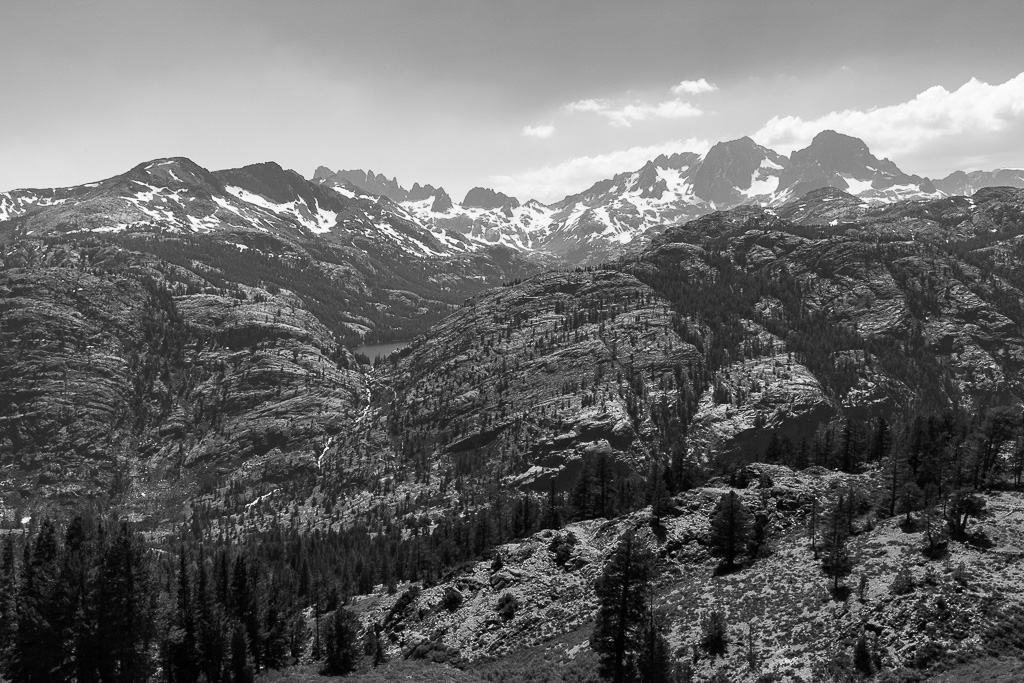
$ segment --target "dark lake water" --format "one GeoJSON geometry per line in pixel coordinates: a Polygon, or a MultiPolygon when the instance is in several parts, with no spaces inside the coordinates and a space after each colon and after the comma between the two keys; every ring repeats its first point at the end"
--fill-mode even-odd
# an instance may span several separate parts
{"type": "Polygon", "coordinates": [[[405,347],[410,342],[389,342],[391,343],[364,345],[353,349],[353,353],[360,353],[366,356],[372,362],[378,356],[385,358],[393,352],[405,347]]]}

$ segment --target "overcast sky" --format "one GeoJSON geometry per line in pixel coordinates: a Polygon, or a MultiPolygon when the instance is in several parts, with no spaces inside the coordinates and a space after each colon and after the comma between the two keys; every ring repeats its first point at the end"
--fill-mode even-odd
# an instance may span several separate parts
{"type": "Polygon", "coordinates": [[[626,2],[619,0],[344,1],[266,0],[75,2],[0,0],[0,189],[72,185],[109,177],[151,158],[183,155],[212,170],[272,160],[310,177],[316,166],[371,169],[395,177],[408,188],[414,181],[445,186],[458,202],[472,185],[491,186],[519,197],[552,201],[617,172],[635,169],[660,152],[704,151],[714,142],[748,136],[785,154],[803,146],[822,128],[832,128],[864,139],[876,155],[890,157],[906,172],[941,177],[954,170],[1024,167],[1024,46],[1020,0],[845,0],[717,0],[626,2]]]}

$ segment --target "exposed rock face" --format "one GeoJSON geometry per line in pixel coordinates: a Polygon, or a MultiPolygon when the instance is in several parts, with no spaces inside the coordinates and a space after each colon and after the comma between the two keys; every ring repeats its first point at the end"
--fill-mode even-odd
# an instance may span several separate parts
{"type": "MultiPolygon", "coordinates": [[[[725,389],[729,399],[723,403],[715,401],[715,388],[708,388],[701,397],[689,430],[688,444],[695,459],[706,461],[711,457],[720,461],[749,458],[752,453],[765,453],[772,438],[785,437],[796,443],[835,415],[835,408],[815,376],[806,367],[792,361],[791,356],[784,352],[735,363],[722,369],[716,386],[725,389]]],[[[774,351],[784,351],[784,343],[775,339],[774,351]]]]}
{"type": "Polygon", "coordinates": [[[430,206],[430,210],[435,213],[445,213],[452,209],[453,205],[451,198],[442,188],[436,194],[430,206]]]}
{"type": "MultiPolygon", "coordinates": [[[[778,212],[809,224],[828,219],[827,224],[805,229],[762,209],[741,209],[714,215],[665,231],[631,269],[703,324],[724,305],[743,327],[728,322],[716,334],[736,337],[736,342],[724,345],[728,358],[758,358],[751,334],[762,327],[778,338],[772,346],[759,341],[757,348],[783,350],[814,373],[834,406],[899,405],[913,394],[937,407],[982,403],[999,396],[1024,396],[1019,376],[1024,358],[1023,311],[1020,304],[1024,273],[1012,257],[1024,231],[1021,190],[986,189],[972,199],[944,199],[926,203],[910,203],[866,210],[833,191],[822,191],[778,212]],[[721,285],[712,290],[721,304],[714,309],[693,302],[701,282],[735,282],[737,287],[762,291],[758,296],[719,299],[721,285]],[[799,320],[810,315],[819,329],[799,320]],[[820,333],[832,329],[832,342],[820,333]]],[[[718,380],[728,385],[729,364],[721,362],[718,380]]],[[[767,383],[786,384],[776,376],[767,383]]]]}
{"type": "Polygon", "coordinates": [[[191,489],[201,478],[233,475],[263,481],[300,481],[315,476],[322,444],[353,421],[366,389],[351,357],[294,294],[247,287],[217,288],[197,273],[136,253],[105,245],[42,244],[29,242],[4,255],[5,268],[0,273],[0,447],[8,476],[0,494],[8,505],[22,497],[62,500],[118,495],[143,514],[161,516],[162,506],[191,489]]]}
{"type": "Polygon", "coordinates": [[[687,390],[686,367],[701,361],[694,348],[674,334],[669,308],[651,290],[627,275],[609,271],[592,273],[551,273],[474,298],[425,337],[403,350],[387,380],[395,391],[391,412],[394,432],[422,444],[424,448],[475,460],[478,466],[506,478],[514,485],[545,491],[553,477],[561,488],[568,488],[579,474],[580,460],[605,452],[613,455],[625,471],[646,472],[641,435],[646,441],[658,434],[656,407],[671,413],[687,390]]]}
{"type": "Polygon", "coordinates": [[[938,410],[1024,396],[1024,348],[1022,294],[1024,273],[1014,269],[987,275],[981,260],[999,264],[1024,231],[1017,190],[986,190],[973,200],[941,200],[868,210],[847,195],[832,190],[815,193],[786,210],[809,226],[786,221],[771,211],[752,207],[717,213],[665,231],[650,248],[622,266],[651,288],[615,271],[548,274],[476,298],[403,352],[386,375],[395,397],[388,410],[393,434],[407,434],[425,450],[450,454],[524,489],[543,490],[553,477],[561,491],[570,488],[584,460],[604,452],[637,474],[649,466],[648,449],[661,450],[685,437],[691,458],[724,462],[761,456],[773,438],[812,439],[817,429],[847,415],[869,418],[916,404],[938,410]],[[982,238],[988,242],[966,260],[963,247],[982,238]],[[1005,227],[990,233],[993,220],[1005,227]]]}
{"type": "Polygon", "coordinates": [[[833,226],[850,221],[854,221],[866,214],[868,206],[867,202],[836,188],[826,187],[810,191],[801,197],[792,200],[775,210],[780,217],[797,224],[833,226]]]}
{"type": "Polygon", "coordinates": [[[773,191],[778,187],[780,174],[790,162],[784,156],[756,144],[748,136],[734,141],[716,144],[706,155],[693,175],[693,189],[697,196],[718,206],[738,204],[749,198],[750,194],[765,194],[773,191]],[[742,191],[749,191],[754,183],[762,184],[763,189],[751,193],[742,191]]]}
{"type": "Polygon", "coordinates": [[[488,188],[474,187],[467,194],[462,203],[462,207],[469,208],[494,209],[512,209],[516,208],[520,205],[517,199],[514,198],[488,188]]]}

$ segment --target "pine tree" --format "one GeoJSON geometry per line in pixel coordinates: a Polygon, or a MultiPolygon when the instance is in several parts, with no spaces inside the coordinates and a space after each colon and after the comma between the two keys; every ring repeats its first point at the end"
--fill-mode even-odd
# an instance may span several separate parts
{"type": "Polygon", "coordinates": [[[9,664],[13,651],[17,634],[17,578],[14,551],[14,543],[11,535],[6,535],[0,553],[0,676],[10,676],[9,664]]]}
{"type": "Polygon", "coordinates": [[[638,672],[641,683],[672,683],[674,663],[670,646],[663,632],[662,620],[655,614],[653,607],[649,605],[643,636],[643,648],[639,654],[638,661],[638,672]]]}
{"type": "Polygon", "coordinates": [[[105,547],[99,560],[97,596],[98,609],[97,638],[101,645],[100,679],[127,683],[147,680],[152,672],[151,647],[156,634],[153,620],[155,591],[151,581],[151,574],[142,539],[132,531],[127,522],[121,522],[116,534],[105,547]]]}
{"type": "Polygon", "coordinates": [[[848,544],[849,533],[848,506],[846,494],[840,494],[835,504],[822,522],[821,526],[822,536],[821,551],[823,563],[823,569],[827,576],[833,579],[833,590],[835,594],[839,595],[839,580],[852,572],[853,560],[848,544]]]}
{"type": "Polygon", "coordinates": [[[344,675],[352,671],[355,667],[359,657],[359,632],[360,625],[357,617],[351,611],[339,606],[335,611],[333,617],[328,621],[324,639],[325,649],[325,661],[321,673],[325,675],[344,675]]]}
{"type": "Polygon", "coordinates": [[[659,466],[656,462],[652,464],[648,479],[648,501],[651,506],[653,515],[658,518],[665,516],[671,509],[671,501],[663,470],[659,466]]]}
{"type": "Polygon", "coordinates": [[[651,550],[630,532],[625,535],[605,565],[602,574],[595,583],[595,591],[599,604],[597,621],[590,640],[591,647],[597,652],[600,660],[599,674],[615,683],[623,683],[632,672],[635,658],[643,646],[643,631],[648,603],[648,593],[653,575],[654,556],[651,550]]]}
{"type": "Polygon", "coordinates": [[[709,540],[713,554],[722,557],[728,570],[733,568],[735,559],[749,544],[752,531],[752,516],[734,490],[722,495],[711,518],[709,540]]]}
{"type": "Polygon", "coordinates": [[[45,518],[33,543],[25,545],[25,556],[22,566],[22,588],[18,604],[17,631],[12,659],[12,678],[20,683],[48,683],[53,680],[55,666],[69,660],[58,630],[53,594],[57,577],[58,548],[55,527],[50,519],[45,518]]]}
{"type": "Polygon", "coordinates": [[[881,462],[888,454],[891,447],[892,439],[891,430],[888,423],[885,418],[880,416],[874,433],[868,453],[868,458],[869,462],[881,462]]]}
{"type": "Polygon", "coordinates": [[[249,654],[249,647],[244,628],[240,625],[236,624],[232,630],[230,663],[228,683],[253,683],[254,676],[249,654]]]}
{"type": "Polygon", "coordinates": [[[594,508],[593,499],[593,474],[588,459],[583,457],[581,471],[572,489],[570,499],[574,515],[578,519],[590,519],[593,515],[594,508]]]}
{"type": "Polygon", "coordinates": [[[810,538],[811,547],[816,561],[819,557],[819,548],[817,542],[819,519],[819,502],[816,496],[811,498],[811,510],[808,519],[808,534],[810,538]]]}
{"type": "Polygon", "coordinates": [[[173,634],[171,638],[171,665],[173,680],[177,683],[192,683],[198,676],[197,660],[196,615],[186,551],[182,546],[179,557],[178,580],[173,634]]]}
{"type": "Polygon", "coordinates": [[[981,519],[986,516],[986,500],[981,496],[967,489],[958,491],[952,495],[948,504],[946,516],[948,521],[951,534],[954,538],[961,539],[965,537],[967,525],[970,518],[981,519]]]}
{"type": "Polygon", "coordinates": [[[209,683],[220,683],[223,671],[223,665],[228,649],[226,639],[227,625],[224,618],[221,605],[215,601],[214,594],[210,589],[203,548],[201,546],[197,571],[197,584],[196,593],[198,606],[197,613],[197,626],[199,653],[199,667],[209,683]]]}

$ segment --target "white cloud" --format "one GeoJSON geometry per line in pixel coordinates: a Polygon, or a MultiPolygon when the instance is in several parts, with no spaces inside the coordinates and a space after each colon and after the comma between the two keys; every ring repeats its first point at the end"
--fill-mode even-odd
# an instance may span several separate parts
{"type": "Polygon", "coordinates": [[[523,127],[522,132],[524,136],[537,138],[541,139],[545,139],[550,137],[554,134],[556,130],[555,126],[548,124],[532,126],[528,125],[523,127]]]}
{"type": "Polygon", "coordinates": [[[583,191],[593,183],[622,172],[635,170],[658,155],[690,151],[704,154],[710,147],[708,141],[692,138],[685,140],[672,140],[650,146],[639,146],[598,155],[577,157],[552,165],[527,170],[517,174],[493,176],[487,180],[490,185],[520,199],[535,198],[544,202],[556,201],[568,195],[583,191]]]}
{"type": "Polygon", "coordinates": [[[674,99],[653,105],[643,104],[628,104],[619,109],[608,109],[597,112],[602,116],[607,117],[612,125],[623,127],[630,127],[633,123],[655,118],[674,119],[701,116],[703,111],[689,103],[678,99],[674,99]]]}
{"type": "Polygon", "coordinates": [[[601,99],[583,99],[565,105],[565,109],[569,112],[597,112],[607,110],[610,106],[610,101],[601,99]]]}
{"type": "Polygon", "coordinates": [[[718,89],[717,85],[710,83],[704,78],[696,80],[684,80],[671,88],[672,93],[678,95],[687,94],[694,95],[717,91],[718,89]]]}
{"type": "Polygon", "coordinates": [[[862,138],[876,155],[894,158],[917,157],[937,156],[939,147],[952,145],[961,146],[968,140],[981,144],[1000,144],[1004,151],[1008,142],[1005,138],[997,143],[990,137],[1011,127],[1018,128],[1024,121],[1024,72],[1002,84],[992,85],[973,78],[952,93],[941,86],[930,87],[907,102],[866,110],[849,109],[806,120],[798,116],[772,117],[753,137],[758,143],[786,153],[807,145],[818,132],[829,129],[862,138]]]}
{"type": "MultiPolygon", "coordinates": [[[[631,103],[625,103],[621,100],[615,103],[607,99],[583,99],[569,103],[563,108],[570,113],[580,112],[595,113],[606,118],[612,126],[629,127],[634,123],[652,119],[675,119],[702,116],[704,112],[700,108],[678,98],[669,100],[654,104],[638,101],[631,103]]],[[[685,85],[688,87],[717,89],[703,78],[698,81],[685,81],[672,88],[677,95],[684,91],[678,89],[685,85]]],[[[703,93],[708,90],[698,90],[703,93]]]]}

